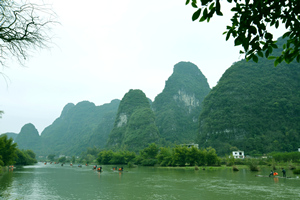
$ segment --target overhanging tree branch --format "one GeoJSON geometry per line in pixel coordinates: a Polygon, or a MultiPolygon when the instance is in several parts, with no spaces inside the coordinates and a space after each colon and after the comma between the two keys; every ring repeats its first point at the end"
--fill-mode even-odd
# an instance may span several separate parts
{"type": "Polygon", "coordinates": [[[57,15],[51,10],[50,6],[45,4],[41,5],[31,3],[27,3],[19,4],[12,0],[2,0],[0,3],[0,61],[1,65],[5,65],[5,60],[12,57],[18,60],[22,64],[29,55],[31,50],[42,48],[47,48],[51,42],[52,36],[48,34],[51,33],[51,25],[59,23],[55,20],[57,15]]]}
{"type": "MultiPolygon", "coordinates": [[[[233,36],[234,40],[235,46],[241,45],[244,49],[240,54],[245,54],[245,58],[248,60],[252,60],[258,63],[258,57],[264,57],[275,60],[274,64],[276,66],[283,61],[289,63],[295,60],[300,63],[300,0],[226,0],[229,3],[235,4],[231,10],[234,14],[231,20],[232,24],[227,26],[226,31],[222,34],[226,34],[226,40],[233,36]],[[284,46],[281,55],[271,56],[273,49],[277,49],[276,40],[273,39],[273,35],[267,28],[268,26],[272,27],[273,25],[276,29],[280,26],[280,22],[284,24],[287,31],[282,37],[288,39],[284,46]]],[[[197,9],[192,16],[193,21],[199,19],[200,22],[207,21],[208,23],[215,14],[221,16],[222,16],[220,0],[186,0],[186,5],[190,4],[193,8],[197,9]]]]}

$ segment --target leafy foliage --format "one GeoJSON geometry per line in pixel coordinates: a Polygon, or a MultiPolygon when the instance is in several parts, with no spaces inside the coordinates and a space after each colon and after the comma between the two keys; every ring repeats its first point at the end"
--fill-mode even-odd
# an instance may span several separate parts
{"type": "MultiPolygon", "coordinates": [[[[254,62],[258,62],[258,56],[269,58],[273,50],[278,48],[278,46],[273,38],[273,34],[269,31],[268,26],[272,27],[273,26],[277,29],[280,25],[282,23],[288,31],[282,36],[289,38],[283,46],[282,54],[276,56],[275,65],[280,64],[283,60],[287,63],[291,63],[294,59],[300,62],[300,37],[299,39],[300,31],[300,4],[299,0],[278,0],[274,1],[266,0],[227,0],[227,2],[235,4],[231,10],[234,14],[231,20],[232,24],[227,26],[227,31],[224,32],[227,41],[231,37],[235,38],[234,40],[235,46],[242,45],[244,51],[241,51],[247,60],[253,60],[254,62]]],[[[214,15],[222,16],[221,5],[220,0],[187,0],[186,3],[197,9],[192,16],[193,21],[199,19],[200,22],[207,21],[208,23],[214,15]]]]}
{"type": "Polygon", "coordinates": [[[56,154],[50,154],[46,157],[51,161],[54,161],[55,155],[56,154]]]}
{"type": "Polygon", "coordinates": [[[197,120],[201,110],[201,104],[205,96],[209,93],[210,89],[206,79],[197,66],[189,62],[180,62],[174,66],[173,73],[166,82],[163,92],[157,95],[152,105],[156,118],[156,124],[159,130],[161,138],[165,140],[169,146],[174,143],[180,144],[193,142],[195,138],[198,122],[197,120]]]}
{"type": "Polygon", "coordinates": [[[220,160],[217,155],[215,149],[210,147],[206,149],[200,150],[194,147],[188,148],[185,146],[177,146],[173,148],[165,147],[161,147],[159,148],[157,144],[152,143],[140,151],[137,156],[134,152],[126,151],[119,151],[115,152],[111,150],[102,150],[98,155],[97,160],[99,164],[126,164],[131,163],[140,164],[144,166],[153,166],[157,164],[164,166],[182,166],[191,165],[189,166],[202,165],[200,166],[208,165],[212,166],[218,164],[218,160],[220,160]]]}
{"type": "Polygon", "coordinates": [[[300,152],[273,152],[269,154],[273,158],[274,158],[276,162],[287,162],[300,163],[300,152]]]}
{"type": "Polygon", "coordinates": [[[102,150],[104,151],[100,151],[98,155],[97,160],[99,164],[127,164],[135,159],[136,155],[134,152],[124,151],[113,152],[112,150],[102,150]]]}
{"type": "Polygon", "coordinates": [[[5,166],[12,164],[14,164],[16,155],[17,147],[16,149],[17,144],[13,142],[12,138],[8,139],[6,135],[4,135],[0,137],[0,163],[4,165],[5,166]]]}
{"type": "Polygon", "coordinates": [[[20,165],[31,165],[35,163],[37,163],[36,157],[35,153],[31,150],[21,150],[17,149],[16,152],[17,158],[16,156],[15,164],[20,165]]]}
{"type": "MultiPolygon", "coordinates": [[[[299,85],[300,70],[299,63],[294,62],[290,64],[281,63],[279,67],[274,67],[272,61],[265,59],[261,59],[257,64],[251,61],[247,62],[243,60],[233,64],[222,76],[217,86],[213,88],[209,95],[205,99],[203,103],[203,109],[200,115],[199,122],[199,132],[197,142],[202,147],[207,147],[211,146],[217,150],[220,155],[231,153],[230,148],[235,146],[250,154],[265,153],[276,151],[293,151],[300,146],[300,137],[299,133],[300,127],[300,107],[299,103],[300,95],[300,83],[299,85]]],[[[284,41],[280,39],[277,42],[282,44],[284,41]]],[[[274,54],[280,53],[280,48],[274,54]]]]}

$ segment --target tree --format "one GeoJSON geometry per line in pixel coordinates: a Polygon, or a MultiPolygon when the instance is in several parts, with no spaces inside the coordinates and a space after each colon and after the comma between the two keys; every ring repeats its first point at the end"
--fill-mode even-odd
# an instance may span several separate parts
{"type": "Polygon", "coordinates": [[[66,162],[66,157],[64,155],[63,157],[61,157],[57,160],[62,163],[66,162]]]}
{"type": "Polygon", "coordinates": [[[47,156],[50,161],[54,161],[55,154],[50,154],[47,156]]]}
{"type": "Polygon", "coordinates": [[[207,153],[206,154],[206,161],[208,166],[210,166],[215,165],[218,160],[218,155],[217,157],[216,150],[214,148],[210,147],[206,148],[207,153]]]}
{"type": "Polygon", "coordinates": [[[185,166],[187,160],[187,156],[188,148],[185,146],[177,146],[172,150],[174,151],[173,156],[173,165],[185,166]]]}
{"type": "Polygon", "coordinates": [[[58,22],[54,21],[55,15],[53,11],[46,5],[41,5],[29,3],[20,4],[13,0],[2,0],[0,6],[0,64],[5,66],[5,60],[12,57],[16,58],[22,65],[24,60],[28,57],[30,49],[42,48],[47,47],[51,40],[51,36],[49,34],[50,25],[58,22]]]}
{"type": "Polygon", "coordinates": [[[162,166],[168,166],[172,164],[172,150],[169,148],[164,147],[160,147],[158,155],[156,157],[158,161],[158,163],[162,166]]]}
{"type": "Polygon", "coordinates": [[[17,155],[15,159],[15,164],[20,165],[31,165],[38,162],[37,161],[35,158],[35,153],[31,150],[22,150],[16,149],[16,155],[17,155]]]}
{"type": "MultiPolygon", "coordinates": [[[[235,6],[231,10],[234,14],[231,20],[232,24],[228,26],[223,34],[226,34],[226,40],[233,36],[235,45],[236,46],[242,45],[244,51],[240,51],[241,54],[245,54],[245,58],[248,60],[252,60],[258,63],[258,56],[271,59],[275,59],[275,66],[283,61],[289,63],[296,59],[298,63],[300,60],[300,1],[298,0],[239,0],[227,0],[228,3],[235,3],[235,6]],[[278,48],[271,32],[267,30],[268,26],[278,28],[282,22],[288,31],[283,36],[283,38],[288,38],[286,42],[283,46],[283,50],[280,56],[274,57],[275,56],[270,56],[274,49],[278,48]]],[[[192,16],[193,21],[199,19],[200,22],[207,21],[208,23],[214,15],[223,16],[220,0],[186,0],[186,5],[188,4],[197,9],[192,16]]]]}
{"type": "Polygon", "coordinates": [[[149,146],[140,151],[140,155],[145,159],[155,159],[158,153],[158,149],[159,150],[156,144],[154,143],[152,143],[148,145],[149,146]]]}
{"type": "Polygon", "coordinates": [[[17,157],[16,153],[17,147],[16,149],[17,144],[15,143],[13,143],[13,138],[7,139],[7,135],[4,135],[0,137],[0,158],[1,158],[3,163],[6,167],[6,165],[14,164],[15,158],[17,157]]]}

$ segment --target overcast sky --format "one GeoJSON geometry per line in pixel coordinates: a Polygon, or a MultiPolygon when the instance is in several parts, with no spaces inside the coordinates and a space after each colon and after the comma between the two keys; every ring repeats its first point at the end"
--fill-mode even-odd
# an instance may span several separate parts
{"type": "MultiPolygon", "coordinates": [[[[0,120],[0,133],[11,132],[19,133],[22,127],[27,123],[33,123],[40,133],[59,116],[64,106],[68,103],[77,103],[86,100],[90,101],[98,105],[102,105],[114,99],[121,99],[131,89],[141,89],[152,101],[163,90],[165,82],[172,73],[174,65],[181,61],[189,61],[197,65],[207,79],[211,88],[215,86],[222,75],[233,63],[243,58],[239,53],[239,48],[233,46],[233,40],[226,42],[223,33],[230,22],[230,12],[223,11],[225,17],[214,17],[210,23],[202,22],[193,22],[191,18],[194,10],[191,6],[185,6],[185,0],[154,0],[150,1],[138,0],[117,0],[113,1],[101,0],[87,0],[83,1],[75,0],[48,0],[44,2],[51,3],[61,25],[54,27],[53,32],[56,37],[53,42],[56,44],[50,49],[44,49],[34,53],[26,62],[26,68],[14,63],[7,68],[0,69],[8,78],[7,83],[4,78],[0,77],[0,109],[5,112],[0,120]]],[[[279,32],[274,36],[279,37],[279,32]]]]}

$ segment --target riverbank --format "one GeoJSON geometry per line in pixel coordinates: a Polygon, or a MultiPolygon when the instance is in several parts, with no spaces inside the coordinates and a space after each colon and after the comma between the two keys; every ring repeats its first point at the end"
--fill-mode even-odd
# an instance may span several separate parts
{"type": "MultiPolygon", "coordinates": [[[[235,168],[240,170],[242,169],[246,169],[250,171],[251,171],[249,165],[235,165],[233,166],[222,165],[218,166],[156,166],[154,167],[165,169],[177,169],[196,170],[218,170],[227,169],[231,169],[235,168]]],[[[264,165],[257,165],[258,171],[265,170],[263,169],[270,170],[281,171],[282,168],[293,171],[293,167],[292,170],[289,165],[289,163],[280,163],[280,164],[275,166],[275,170],[272,166],[264,165]]],[[[299,165],[296,165],[294,164],[295,167],[299,168],[299,165]]]]}

